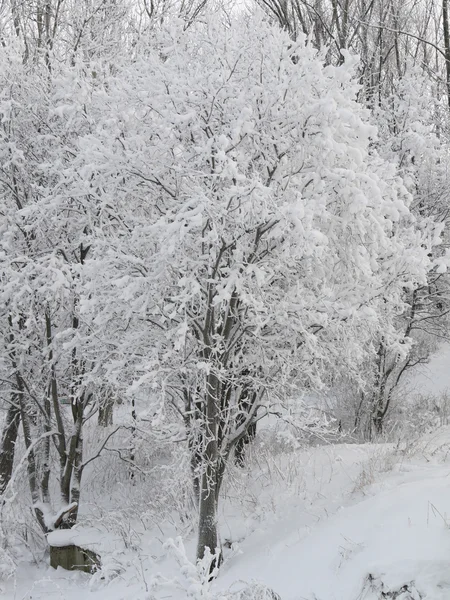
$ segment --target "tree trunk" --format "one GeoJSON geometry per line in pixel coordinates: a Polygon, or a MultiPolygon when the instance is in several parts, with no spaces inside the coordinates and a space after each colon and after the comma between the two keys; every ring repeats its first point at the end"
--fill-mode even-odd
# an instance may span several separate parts
{"type": "Polygon", "coordinates": [[[17,400],[14,396],[7,412],[6,421],[2,434],[0,449],[0,495],[3,494],[10,480],[12,475],[15,453],[15,448],[20,422],[20,407],[15,403],[17,400]]]}
{"type": "Polygon", "coordinates": [[[236,444],[235,449],[235,464],[242,468],[245,466],[246,456],[246,449],[247,445],[253,441],[256,436],[256,422],[249,425],[247,432],[241,437],[236,444]]]}
{"type": "Polygon", "coordinates": [[[197,509],[199,506],[201,479],[199,475],[199,471],[201,467],[201,457],[197,447],[194,447],[194,444],[190,439],[189,444],[189,449],[191,457],[190,459],[190,463],[193,485],[194,501],[197,509]]]}
{"type": "Polygon", "coordinates": [[[77,520],[78,515],[81,487],[81,481],[83,468],[82,466],[83,448],[82,425],[82,420],[81,418],[77,431],[77,442],[75,450],[74,465],[71,482],[70,499],[72,503],[76,502],[77,505],[75,509],[70,512],[67,518],[67,526],[70,528],[74,526],[77,520]]]}
{"type": "Polygon", "coordinates": [[[41,507],[41,500],[39,492],[37,472],[36,458],[34,450],[32,447],[32,440],[30,420],[23,397],[21,393],[21,420],[25,443],[25,446],[28,452],[27,463],[28,480],[31,494],[34,511],[37,520],[43,533],[48,533],[48,530],[41,507]]]}
{"type": "Polygon", "coordinates": [[[129,464],[130,468],[129,473],[130,481],[134,483],[135,476],[136,444],[137,420],[137,416],[136,405],[134,395],[131,401],[131,412],[132,420],[131,437],[129,455],[129,464]]]}
{"type": "Polygon", "coordinates": [[[218,481],[218,465],[219,459],[217,439],[217,434],[219,414],[219,383],[215,374],[210,373],[207,383],[206,402],[206,417],[204,437],[206,445],[203,458],[203,472],[201,478],[201,485],[199,503],[199,526],[197,552],[197,560],[204,558],[207,547],[213,555],[218,551],[220,556],[211,565],[211,571],[220,565],[221,559],[221,551],[217,523],[217,503],[219,482],[218,481]]]}
{"type": "Polygon", "coordinates": [[[450,106],[450,37],[449,28],[448,5],[448,0],[442,0],[442,13],[443,23],[444,45],[444,49],[446,68],[446,87],[447,97],[449,108],[450,106]]]}
{"type": "Polygon", "coordinates": [[[385,404],[385,382],[382,378],[381,384],[374,397],[372,405],[373,407],[372,418],[374,431],[376,435],[382,434],[385,414],[386,414],[384,410],[385,404]]]}
{"type": "Polygon", "coordinates": [[[113,425],[113,416],[114,400],[111,396],[103,399],[99,406],[98,419],[98,425],[102,427],[107,427],[113,425]]]}
{"type": "Polygon", "coordinates": [[[217,476],[217,465],[208,461],[201,479],[201,490],[199,508],[199,528],[197,552],[197,559],[203,559],[207,547],[214,554],[220,545],[217,526],[217,505],[216,498],[217,476]]]}
{"type": "Polygon", "coordinates": [[[373,419],[373,424],[375,432],[377,435],[381,435],[383,431],[383,413],[379,411],[378,411],[374,414],[373,419]]]}

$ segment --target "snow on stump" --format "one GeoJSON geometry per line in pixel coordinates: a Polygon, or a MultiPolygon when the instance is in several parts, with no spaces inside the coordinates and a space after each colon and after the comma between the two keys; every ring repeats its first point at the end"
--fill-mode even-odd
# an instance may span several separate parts
{"type": "Polygon", "coordinates": [[[67,530],[57,530],[48,534],[47,539],[50,546],[50,565],[54,568],[61,567],[67,570],[79,570],[91,574],[100,568],[100,559],[99,555],[88,547],[94,543],[98,532],[94,530],[69,529],[67,530]]]}

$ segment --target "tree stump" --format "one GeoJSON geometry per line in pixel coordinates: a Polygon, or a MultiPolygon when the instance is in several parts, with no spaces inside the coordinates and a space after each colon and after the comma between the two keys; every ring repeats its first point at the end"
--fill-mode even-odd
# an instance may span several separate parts
{"type": "Polygon", "coordinates": [[[61,546],[50,546],[50,565],[54,568],[61,567],[68,570],[78,570],[91,574],[100,568],[100,557],[94,552],[72,544],[71,545],[61,546]]]}

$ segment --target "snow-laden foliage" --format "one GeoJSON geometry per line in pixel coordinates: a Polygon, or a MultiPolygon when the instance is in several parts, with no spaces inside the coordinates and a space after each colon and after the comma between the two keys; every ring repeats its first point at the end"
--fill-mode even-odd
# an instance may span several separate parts
{"type": "Polygon", "coordinates": [[[449,150],[442,104],[438,99],[435,85],[415,67],[410,66],[403,76],[397,83],[392,92],[375,111],[375,119],[379,129],[380,151],[384,158],[397,165],[404,182],[414,199],[412,208],[415,213],[429,216],[433,215],[435,219],[441,221],[446,219],[446,208],[448,204],[449,159],[449,150]]]}
{"type": "Polygon", "coordinates": [[[92,109],[98,117],[95,130],[80,136],[71,178],[65,182],[72,194],[88,187],[91,205],[95,205],[95,243],[86,265],[89,281],[81,305],[82,316],[92,332],[86,351],[96,355],[100,350],[110,380],[129,395],[145,393],[150,399],[148,410],[154,427],[162,426],[173,409],[181,415],[186,425],[198,498],[212,485],[217,495],[225,465],[232,448],[267,411],[288,405],[303,387],[321,387],[342,369],[357,376],[364,359],[380,351],[372,342],[380,337],[401,357],[407,354],[410,340],[394,326],[396,318],[406,310],[404,294],[426,284],[428,271],[435,266],[429,253],[439,243],[441,230],[430,218],[420,221],[409,212],[412,198],[393,165],[382,160],[373,147],[377,132],[368,122],[368,113],[355,101],[354,61],[348,54],[342,67],[323,66],[321,56],[300,37],[295,44],[282,32],[260,21],[238,21],[226,30],[214,19],[186,30],[176,24],[160,33],[155,46],[92,92],[92,109]]]}
{"type": "Polygon", "coordinates": [[[257,27],[238,25],[224,33],[211,23],[201,37],[175,31],[161,41],[161,50],[130,67],[110,85],[98,132],[81,139],[79,159],[104,211],[110,202],[123,222],[100,216],[103,235],[96,248],[91,298],[82,309],[96,313],[95,326],[107,328],[121,310],[121,321],[129,326],[118,346],[116,369],[124,370],[126,347],[143,353],[134,386],[172,384],[181,367],[203,379],[212,361],[200,359],[206,345],[214,355],[223,355],[231,344],[238,346],[233,352],[251,373],[265,362],[264,372],[278,371],[277,381],[290,379],[294,363],[298,369],[297,379],[307,384],[320,382],[324,369],[344,364],[354,369],[372,332],[383,325],[389,335],[392,315],[401,310],[403,289],[424,280],[435,232],[416,229],[407,209],[410,199],[394,168],[381,161],[369,147],[376,130],[363,122],[368,116],[356,103],[352,59],[339,68],[321,66],[320,57],[302,41],[291,46],[283,34],[262,24],[257,27]],[[213,322],[204,322],[209,310],[213,322]],[[226,325],[233,330],[227,340],[226,325]]]}
{"type": "Polygon", "coordinates": [[[266,416],[285,419],[284,444],[295,444],[343,425],[315,407],[315,393],[347,379],[368,395],[370,422],[384,417],[389,390],[384,380],[414,357],[411,332],[429,285],[444,277],[447,258],[441,247],[446,216],[446,150],[426,114],[426,100],[408,106],[407,98],[416,76],[401,79],[398,96],[380,103],[379,134],[371,114],[358,101],[358,61],[341,47],[336,66],[303,35],[292,37],[260,16],[206,11],[204,2],[187,2],[177,17],[175,4],[151,3],[143,8],[149,19],[145,37],[119,21],[135,14],[125,2],[102,3],[96,10],[88,1],[72,11],[63,3],[60,28],[56,10],[38,6],[36,37],[32,18],[21,18],[12,5],[10,27],[19,22],[15,42],[3,46],[0,62],[0,392],[6,416],[0,448],[0,494],[10,507],[14,501],[15,474],[27,472],[33,513],[43,533],[76,523],[84,476],[100,456],[110,452],[123,462],[116,481],[133,487],[147,474],[152,482],[165,476],[153,498],[166,517],[174,507],[187,519],[198,509],[198,564],[187,561],[183,568],[192,584],[191,595],[202,596],[223,559],[217,527],[217,508],[227,463],[233,455],[237,469],[245,465],[245,451],[266,416]],[[139,462],[144,442],[169,446],[168,459],[150,467],[139,462]],[[113,406],[123,406],[118,427],[111,427],[113,406]],[[92,437],[91,419],[98,413],[101,426],[92,437]],[[188,476],[194,485],[192,502],[185,489],[188,476]]]}
{"type": "Polygon", "coordinates": [[[436,235],[427,250],[432,267],[428,272],[426,284],[417,281],[412,287],[403,291],[404,306],[394,323],[398,338],[394,346],[381,329],[374,344],[377,348],[377,353],[366,361],[365,382],[352,385],[347,375],[338,387],[352,400],[345,405],[337,399],[338,406],[337,414],[341,414],[347,430],[353,430],[356,435],[371,438],[374,433],[387,432],[392,424],[393,410],[405,394],[404,382],[406,374],[418,365],[426,363],[438,340],[446,334],[449,313],[447,276],[448,252],[446,225],[448,218],[448,192],[450,183],[449,160],[449,147],[442,116],[442,107],[437,98],[435,86],[416,68],[410,67],[393,86],[393,92],[383,100],[374,112],[373,118],[378,125],[378,137],[375,143],[381,156],[396,167],[412,197],[410,209],[418,229],[434,227],[436,235]],[[406,353],[398,353],[398,341],[403,336],[406,353]]]}

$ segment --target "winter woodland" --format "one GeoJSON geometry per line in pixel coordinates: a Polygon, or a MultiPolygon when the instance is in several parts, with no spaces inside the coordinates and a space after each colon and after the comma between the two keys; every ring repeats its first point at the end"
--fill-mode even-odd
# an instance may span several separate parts
{"type": "MultiPolygon", "coordinates": [[[[50,577],[49,548],[91,544],[100,557],[92,575],[69,574],[65,586],[85,585],[96,598],[110,599],[120,580],[131,586],[117,597],[136,600],[168,598],[259,600],[325,600],[450,598],[450,582],[443,596],[433,595],[414,577],[389,583],[370,569],[348,590],[325,596],[292,578],[289,594],[272,591],[264,578],[233,587],[232,567],[253,552],[239,550],[247,537],[285,511],[291,522],[306,512],[298,498],[329,498],[319,509],[334,512],[335,487],[317,488],[308,457],[320,462],[329,451],[337,465],[346,455],[357,487],[347,493],[358,494],[401,455],[405,461],[438,426],[447,425],[450,403],[447,395],[419,394],[414,378],[449,338],[450,84],[450,38],[447,0],[252,0],[3,0],[0,6],[0,592],[8,593],[23,564],[34,564],[40,577],[50,577]]],[[[443,480],[447,454],[439,451],[448,439],[430,453],[443,480]]],[[[344,553],[346,561],[362,546],[355,541],[344,553]]],[[[49,597],[37,589],[26,598],[49,597]]],[[[60,588],[59,598],[73,598],[60,588]]]]}

